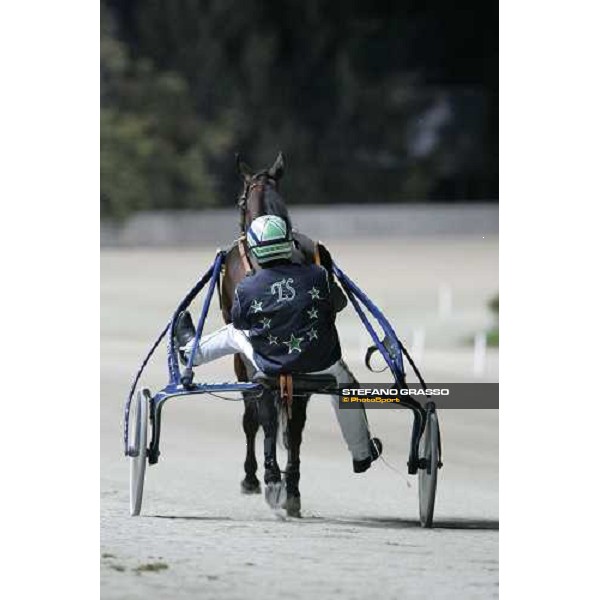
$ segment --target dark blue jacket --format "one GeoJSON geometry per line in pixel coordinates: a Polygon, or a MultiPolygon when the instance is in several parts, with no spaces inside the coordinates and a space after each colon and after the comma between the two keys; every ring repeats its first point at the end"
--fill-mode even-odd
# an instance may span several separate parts
{"type": "Polygon", "coordinates": [[[232,311],[232,320],[235,328],[249,331],[249,338],[255,353],[255,359],[260,369],[268,375],[303,373],[325,370],[341,358],[340,344],[334,322],[336,312],[342,309],[347,302],[344,295],[322,266],[283,262],[257,271],[244,279],[237,285],[232,311]]]}

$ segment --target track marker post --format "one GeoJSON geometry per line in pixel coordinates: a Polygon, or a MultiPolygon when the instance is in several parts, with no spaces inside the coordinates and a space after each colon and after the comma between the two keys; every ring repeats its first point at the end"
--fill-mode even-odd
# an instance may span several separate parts
{"type": "Polygon", "coordinates": [[[473,347],[473,374],[478,377],[484,376],[487,350],[487,337],[486,332],[482,331],[477,333],[474,338],[473,347]]]}
{"type": "Polygon", "coordinates": [[[441,284],[438,289],[438,317],[445,319],[450,317],[452,313],[453,306],[453,297],[452,290],[450,286],[446,284],[441,284]]]}
{"type": "Polygon", "coordinates": [[[411,353],[416,363],[417,362],[423,362],[424,355],[426,334],[425,329],[421,327],[422,328],[417,328],[412,331],[411,353]]]}

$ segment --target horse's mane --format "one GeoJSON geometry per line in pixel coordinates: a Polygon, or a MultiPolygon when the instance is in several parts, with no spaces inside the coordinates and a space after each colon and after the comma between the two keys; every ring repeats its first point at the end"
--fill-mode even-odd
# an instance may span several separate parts
{"type": "Polygon", "coordinates": [[[291,231],[292,225],[288,210],[282,198],[276,189],[271,187],[266,187],[263,196],[263,207],[265,214],[270,214],[279,216],[285,220],[291,231]]]}

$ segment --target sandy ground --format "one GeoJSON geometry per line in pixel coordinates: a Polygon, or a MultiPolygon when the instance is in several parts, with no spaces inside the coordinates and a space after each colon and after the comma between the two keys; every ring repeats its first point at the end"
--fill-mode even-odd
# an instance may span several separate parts
{"type": "MultiPolygon", "coordinates": [[[[128,464],[122,449],[122,408],[131,378],[148,347],[167,320],[176,302],[210,263],[213,249],[195,251],[106,251],[102,253],[101,438],[101,590],[104,599],[205,598],[231,599],[255,597],[320,598],[489,598],[498,596],[498,412],[490,410],[440,411],[445,465],[440,474],[435,530],[422,530],[418,525],[416,480],[405,473],[410,417],[405,411],[369,411],[372,431],[383,439],[386,464],[380,461],[364,475],[355,475],[326,397],[314,397],[310,403],[302,453],[302,482],[303,519],[282,521],[270,512],[261,496],[243,497],[239,492],[245,443],[241,426],[242,404],[199,396],[173,400],[164,411],[160,462],[148,469],[142,517],[128,517],[128,464]]],[[[491,319],[484,303],[497,291],[498,239],[452,239],[368,242],[357,248],[342,242],[329,244],[341,267],[377,301],[410,345],[416,329],[426,336],[420,363],[428,381],[475,381],[470,335],[486,327],[491,319]],[[448,314],[439,315],[439,288],[451,289],[452,307],[448,314]]],[[[343,348],[351,366],[361,381],[377,381],[360,365],[367,341],[355,316],[348,309],[339,322],[343,348]]],[[[143,383],[155,391],[166,383],[165,348],[161,348],[143,383]]],[[[223,359],[196,375],[210,381],[232,380],[231,361],[223,359]]],[[[498,353],[488,352],[483,380],[498,381],[498,353]]],[[[216,309],[207,328],[220,325],[216,309]]],[[[261,452],[262,438],[259,434],[257,448],[261,452]]]]}

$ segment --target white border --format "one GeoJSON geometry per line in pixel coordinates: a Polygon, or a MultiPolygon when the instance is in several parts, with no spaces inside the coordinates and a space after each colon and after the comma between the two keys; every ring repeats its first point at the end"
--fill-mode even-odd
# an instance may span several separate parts
{"type": "Polygon", "coordinates": [[[598,274],[597,161],[598,119],[600,100],[598,93],[598,11],[595,3],[501,2],[500,116],[500,196],[501,384],[500,388],[501,488],[501,594],[506,598],[592,597],[597,590],[596,571],[595,521],[597,500],[598,408],[599,395],[593,378],[598,370],[597,354],[598,274]],[[536,389],[526,396],[518,391],[536,389]]]}
{"type": "Polygon", "coordinates": [[[4,346],[2,400],[2,535],[5,567],[0,582],[0,594],[6,598],[91,598],[99,595],[99,201],[99,4],[73,1],[57,3],[39,2],[3,3],[0,12],[1,134],[3,167],[0,179],[2,207],[2,313],[4,346]]]}

